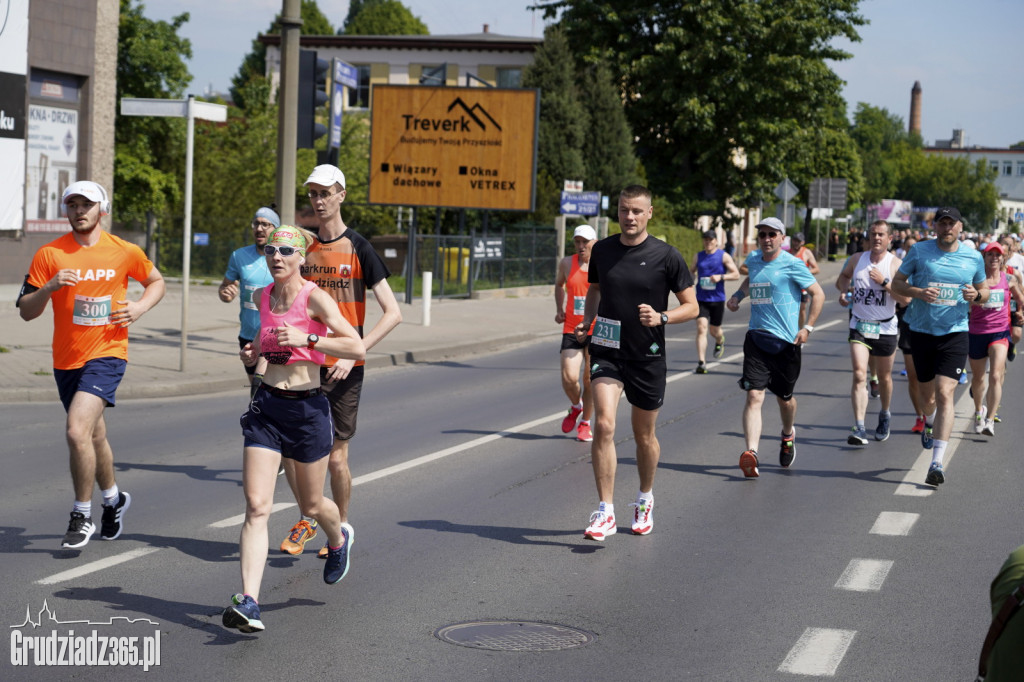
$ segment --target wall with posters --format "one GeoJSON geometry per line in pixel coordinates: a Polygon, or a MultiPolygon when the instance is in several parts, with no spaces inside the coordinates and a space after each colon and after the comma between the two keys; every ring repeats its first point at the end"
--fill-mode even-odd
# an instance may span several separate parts
{"type": "Polygon", "coordinates": [[[77,179],[93,179],[113,193],[114,125],[116,114],[117,41],[119,0],[0,0],[0,283],[20,283],[36,250],[70,228],[62,215],[60,198],[65,187],[77,179]],[[5,130],[8,119],[14,119],[16,131],[5,130]]]}

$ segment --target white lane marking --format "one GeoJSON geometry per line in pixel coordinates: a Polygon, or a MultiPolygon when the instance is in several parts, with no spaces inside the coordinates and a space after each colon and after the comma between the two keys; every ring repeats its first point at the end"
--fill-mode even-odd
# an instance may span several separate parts
{"type": "Polygon", "coordinates": [[[824,676],[833,676],[857,633],[852,630],[848,630],[808,627],[789,652],[777,671],[801,675],[824,676]]]}
{"type": "Polygon", "coordinates": [[[861,559],[852,559],[834,586],[837,589],[862,592],[879,591],[894,563],[892,560],[861,559]]]}
{"type": "MultiPolygon", "coordinates": [[[[504,437],[525,431],[550,422],[563,419],[565,412],[559,412],[517,425],[496,433],[488,435],[389,467],[357,477],[352,480],[352,486],[364,484],[415,468],[494,441],[504,437]]],[[[222,528],[239,525],[244,522],[244,514],[212,523],[209,527],[222,528]]],[[[742,357],[744,353],[740,352],[720,360],[706,365],[710,368],[742,357]]],[[[676,373],[667,378],[668,383],[693,375],[693,370],[676,373]]],[[[273,512],[296,505],[292,503],[279,503],[274,505],[273,512]]],[[[816,327],[822,329],[838,324],[843,320],[834,320],[816,327]]]]}
{"type": "Polygon", "coordinates": [[[36,581],[38,584],[49,585],[74,579],[135,559],[159,551],[159,547],[143,547],[82,565],[36,581]]]}
{"type": "MultiPolygon", "coordinates": [[[[932,495],[937,489],[930,486],[925,487],[924,482],[927,472],[932,460],[932,451],[922,449],[921,453],[894,491],[895,495],[924,497],[932,495]]],[[[970,396],[968,391],[964,391],[960,399],[954,406],[954,414],[962,413],[966,415],[959,417],[955,416],[950,438],[944,456],[944,470],[948,472],[951,461],[968,428],[972,428],[973,409],[968,410],[969,416],[964,412],[969,404],[973,407],[973,400],[970,396]]]]}
{"type": "Polygon", "coordinates": [[[920,518],[920,514],[915,513],[893,512],[882,511],[879,515],[876,520],[869,533],[874,534],[894,536],[907,536],[916,522],[920,518]]]}
{"type": "MultiPolygon", "coordinates": [[[[240,525],[244,522],[245,513],[209,524],[209,527],[216,528],[223,528],[240,525]]],[[[271,512],[272,513],[297,506],[296,502],[279,502],[273,504],[271,512]]]]}

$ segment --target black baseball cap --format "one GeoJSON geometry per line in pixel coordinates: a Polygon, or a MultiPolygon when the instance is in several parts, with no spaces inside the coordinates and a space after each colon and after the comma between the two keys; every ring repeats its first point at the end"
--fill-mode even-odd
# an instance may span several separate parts
{"type": "Polygon", "coordinates": [[[939,222],[942,218],[948,217],[952,219],[956,222],[962,222],[961,214],[956,207],[944,207],[935,212],[934,220],[935,223],[939,222]]]}

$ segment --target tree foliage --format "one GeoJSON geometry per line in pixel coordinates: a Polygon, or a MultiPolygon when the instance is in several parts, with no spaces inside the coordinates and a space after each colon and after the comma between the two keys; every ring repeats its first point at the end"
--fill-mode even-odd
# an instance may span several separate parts
{"type": "Polygon", "coordinates": [[[366,0],[358,3],[359,7],[356,11],[356,1],[350,7],[350,13],[343,28],[339,33],[347,35],[429,35],[429,30],[420,18],[414,15],[411,10],[398,0],[366,0]]]}
{"type": "Polygon", "coordinates": [[[586,130],[587,114],[580,101],[577,89],[574,58],[561,27],[554,26],[546,28],[544,41],[537,49],[533,62],[522,73],[522,87],[540,89],[540,104],[537,160],[538,182],[536,218],[539,222],[547,222],[559,214],[558,205],[563,181],[567,179],[586,180],[587,169],[584,162],[583,149],[586,130]]]}
{"type": "Polygon", "coordinates": [[[857,147],[861,160],[865,183],[864,200],[867,205],[876,204],[885,199],[898,198],[897,194],[900,177],[907,155],[920,148],[919,140],[913,140],[907,132],[902,119],[897,115],[865,103],[859,103],[855,111],[850,133],[857,147]]]}
{"type": "MultiPolygon", "coordinates": [[[[184,154],[184,122],[179,119],[125,116],[118,114],[115,120],[115,156],[114,179],[117,196],[114,205],[118,218],[139,218],[148,210],[163,211],[180,195],[178,174],[184,154]]],[[[192,54],[190,41],[178,36],[178,31],[189,19],[188,12],[177,16],[169,22],[149,20],[144,14],[144,5],[136,0],[120,0],[116,98],[174,98],[181,97],[191,78],[185,62],[192,54]]]]}
{"type": "Polygon", "coordinates": [[[689,214],[710,210],[725,217],[728,201],[752,202],[765,196],[792,166],[810,166],[814,151],[791,143],[794,137],[829,125],[832,111],[841,106],[841,82],[825,61],[849,59],[849,54],[833,46],[836,37],[860,40],[855,28],[866,23],[856,12],[858,0],[794,0],[784,3],[741,0],[730,2],[659,0],[639,4],[630,0],[542,0],[538,5],[549,17],[559,13],[574,52],[606,57],[623,86],[627,116],[639,140],[638,153],[655,192],[663,194],[689,214]],[[736,164],[737,150],[741,150],[746,164],[736,164]]]}
{"type": "Polygon", "coordinates": [[[586,131],[582,147],[585,168],[586,188],[613,197],[624,187],[639,181],[637,161],[633,146],[633,134],[627,121],[619,89],[605,60],[600,60],[583,67],[583,73],[580,100],[587,117],[586,131]]]}
{"type": "MultiPolygon", "coordinates": [[[[237,74],[232,78],[231,97],[234,104],[245,110],[254,105],[253,95],[261,92],[267,87],[259,81],[266,81],[266,46],[261,43],[257,37],[252,40],[250,52],[245,56],[237,74]]],[[[302,0],[300,10],[302,22],[300,33],[304,35],[334,35],[334,28],[319,8],[315,0],[302,0]]],[[[278,13],[264,34],[280,34],[280,13],[278,13]]]]}
{"type": "Polygon", "coordinates": [[[996,172],[990,168],[986,160],[980,159],[973,163],[964,157],[949,157],[937,155],[926,155],[922,150],[916,150],[905,157],[900,179],[897,186],[897,195],[900,199],[912,201],[916,206],[956,206],[964,217],[965,227],[973,231],[987,231],[994,220],[999,201],[998,191],[994,183],[996,172]]]}

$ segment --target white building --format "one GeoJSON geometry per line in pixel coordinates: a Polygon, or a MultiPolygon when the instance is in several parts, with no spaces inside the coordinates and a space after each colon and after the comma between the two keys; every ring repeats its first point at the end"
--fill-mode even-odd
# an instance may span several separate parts
{"type": "Polygon", "coordinates": [[[1024,145],[1007,148],[990,148],[978,146],[964,147],[964,135],[962,130],[954,130],[952,140],[937,140],[933,146],[923,148],[926,154],[967,158],[972,164],[983,158],[997,174],[995,181],[999,196],[999,206],[997,210],[998,230],[1005,230],[1009,222],[1024,222],[1024,145]]]}

